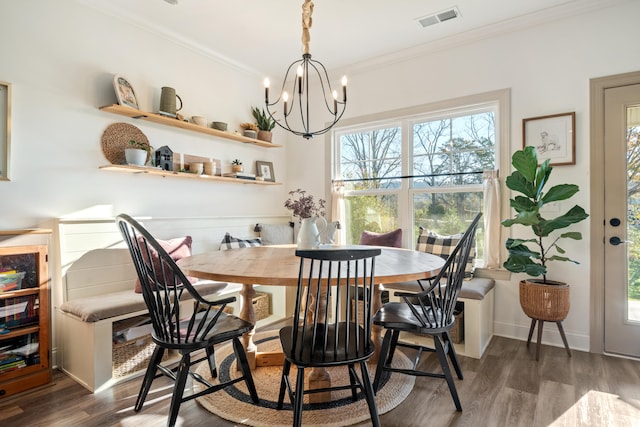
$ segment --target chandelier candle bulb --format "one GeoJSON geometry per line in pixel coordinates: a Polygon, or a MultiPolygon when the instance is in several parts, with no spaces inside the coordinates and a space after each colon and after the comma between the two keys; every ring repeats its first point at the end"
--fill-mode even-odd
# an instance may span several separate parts
{"type": "Polygon", "coordinates": [[[265,93],[265,102],[268,103],[269,101],[269,92],[270,80],[267,78],[264,79],[265,93]]]}
{"type": "Polygon", "coordinates": [[[346,102],[347,98],[346,94],[347,78],[348,77],[344,76],[342,77],[343,95],[343,102],[347,103],[346,102]]]}

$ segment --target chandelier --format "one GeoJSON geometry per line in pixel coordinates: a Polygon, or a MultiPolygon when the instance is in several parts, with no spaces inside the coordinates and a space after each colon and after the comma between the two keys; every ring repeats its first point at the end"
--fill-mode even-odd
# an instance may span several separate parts
{"type": "Polygon", "coordinates": [[[342,79],[342,100],[339,100],[337,91],[332,89],[327,72],[323,64],[313,59],[310,53],[310,35],[309,31],[312,25],[312,14],[314,5],[311,0],[305,0],[302,6],[302,42],[303,52],[302,59],[293,62],[287,69],[279,96],[274,102],[269,102],[269,90],[270,82],[267,77],[264,82],[265,88],[265,102],[267,113],[282,128],[299,136],[309,139],[316,135],[324,134],[332,128],[341,118],[346,108],[346,88],[347,80],[345,75],[342,79]],[[314,131],[310,130],[310,91],[314,88],[313,94],[323,99],[325,111],[322,116],[328,119],[329,124],[325,127],[314,131]],[[282,102],[281,108],[283,112],[283,120],[275,118],[276,111],[272,110],[282,102]],[[309,86],[311,72],[318,81],[313,86],[309,86]],[[290,88],[290,92],[286,91],[285,88],[290,88]]]}

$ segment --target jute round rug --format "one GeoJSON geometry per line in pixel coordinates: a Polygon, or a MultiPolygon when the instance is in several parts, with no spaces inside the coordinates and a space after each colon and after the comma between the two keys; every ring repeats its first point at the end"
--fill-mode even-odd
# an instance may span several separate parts
{"type": "MultiPolygon", "coordinates": [[[[279,365],[272,367],[260,367],[253,371],[253,377],[260,401],[258,405],[253,404],[243,381],[214,393],[196,399],[204,408],[224,419],[244,425],[260,427],[288,427],[292,425],[292,412],[288,396],[285,396],[284,410],[276,410],[282,369],[279,365]]],[[[356,402],[351,401],[350,390],[337,392],[332,392],[332,402],[327,403],[309,404],[306,400],[303,409],[303,426],[313,426],[340,427],[355,424],[370,419],[368,408],[363,396],[356,402]]],[[[379,414],[390,411],[401,403],[413,389],[415,377],[406,375],[386,375],[376,396],[376,402],[379,414]]],[[[232,348],[229,344],[216,349],[216,359],[218,363],[218,377],[223,380],[239,377],[232,348]]],[[[268,331],[255,334],[254,341],[261,351],[275,351],[281,348],[276,331],[268,331]]],[[[348,372],[346,367],[329,368],[332,384],[349,384],[348,372]]],[[[394,367],[411,368],[411,361],[399,351],[394,357],[394,367]]],[[[196,372],[212,383],[218,383],[217,379],[211,378],[206,360],[197,367],[196,372]]],[[[292,367],[290,375],[291,382],[295,386],[296,368],[292,367]]],[[[375,366],[369,365],[371,380],[375,372],[375,366]]],[[[195,389],[200,390],[199,383],[195,382],[195,389]]],[[[356,365],[356,372],[361,372],[356,365]]]]}

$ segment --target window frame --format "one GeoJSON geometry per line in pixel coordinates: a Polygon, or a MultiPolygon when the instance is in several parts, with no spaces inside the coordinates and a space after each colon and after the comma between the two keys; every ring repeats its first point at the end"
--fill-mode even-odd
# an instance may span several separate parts
{"type": "MultiPolygon", "coordinates": [[[[412,140],[413,124],[426,121],[430,118],[454,117],[464,115],[469,115],[486,110],[488,106],[492,106],[495,112],[495,170],[510,171],[510,89],[506,88],[493,91],[379,113],[342,120],[326,136],[326,174],[331,178],[327,181],[326,194],[331,194],[332,182],[341,178],[337,173],[340,167],[339,136],[343,134],[377,129],[397,124],[401,125],[402,155],[402,176],[410,175],[409,169],[411,166],[409,160],[413,158],[413,147],[412,140]]],[[[404,230],[412,230],[414,221],[413,214],[413,199],[415,194],[427,192],[424,189],[415,189],[411,179],[402,179],[400,187],[392,189],[357,190],[357,194],[365,195],[394,194],[398,196],[398,225],[404,230]]],[[[415,236],[410,233],[403,233],[403,247],[410,248],[415,247],[415,236]]],[[[508,205],[503,196],[500,208],[500,218],[508,217],[508,205]]],[[[450,187],[431,188],[428,192],[439,191],[449,191],[450,187]]],[[[507,194],[503,179],[501,179],[501,194],[507,194]]],[[[501,247],[501,259],[506,259],[506,249],[501,247]]],[[[354,194],[353,190],[345,191],[345,197],[354,194]]],[[[456,191],[462,191],[462,187],[455,186],[456,191]]],[[[505,233],[501,227],[501,235],[505,233]]],[[[475,192],[478,187],[473,185],[475,192]]]]}

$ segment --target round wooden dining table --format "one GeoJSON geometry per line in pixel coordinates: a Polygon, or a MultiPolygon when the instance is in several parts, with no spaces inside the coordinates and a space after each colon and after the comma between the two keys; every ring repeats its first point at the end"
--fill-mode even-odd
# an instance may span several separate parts
{"type": "MultiPolygon", "coordinates": [[[[295,254],[296,245],[278,245],[243,248],[202,253],[181,259],[178,264],[187,275],[203,279],[238,283],[242,283],[240,317],[255,324],[255,311],[251,302],[255,292],[252,285],[283,286],[297,287],[300,261],[295,254]]],[[[381,247],[381,254],[376,257],[375,276],[376,288],[374,294],[374,312],[381,308],[381,294],[384,284],[430,278],[439,272],[445,261],[441,257],[417,251],[397,248],[381,247]]],[[[258,352],[253,340],[254,330],[244,335],[244,344],[251,367],[282,363],[282,356],[258,352]]],[[[377,350],[370,362],[376,362],[380,346],[380,329],[375,326],[371,335],[377,350]]],[[[324,245],[319,248],[335,249],[348,246],[324,245]]]]}

